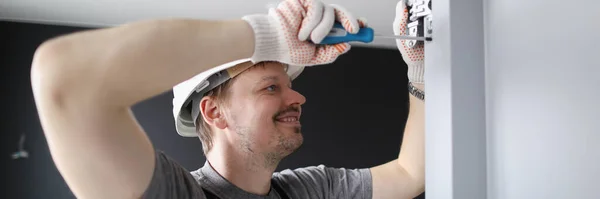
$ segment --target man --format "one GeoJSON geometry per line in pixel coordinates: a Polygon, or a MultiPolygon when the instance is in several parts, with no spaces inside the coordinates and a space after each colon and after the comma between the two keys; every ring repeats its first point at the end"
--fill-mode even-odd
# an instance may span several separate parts
{"type": "MultiPolygon", "coordinates": [[[[318,45],[336,21],[342,24],[347,31],[355,34],[365,22],[356,19],[341,6],[324,4],[316,0],[285,0],[265,15],[248,15],[239,20],[216,21],[177,19],[150,20],[132,23],[117,27],[75,33],[50,40],[41,45],[35,54],[32,69],[32,86],[41,121],[53,159],[59,171],[77,198],[386,198],[413,198],[424,191],[423,101],[411,95],[411,108],[399,158],[372,168],[356,169],[331,168],[320,166],[273,172],[280,160],[290,154],[303,143],[300,127],[301,106],[306,99],[291,88],[291,82],[305,67],[330,63],[349,50],[350,44],[318,45]],[[166,91],[172,88],[174,92],[174,114],[178,133],[184,136],[200,136],[207,161],[203,167],[196,171],[189,172],[161,152],[156,151],[131,112],[130,106],[166,91]]],[[[409,80],[422,90],[422,47],[410,48],[397,40],[398,47],[409,66],[409,80]]],[[[394,28],[395,34],[403,34],[407,16],[404,2],[399,2],[394,28]]]]}

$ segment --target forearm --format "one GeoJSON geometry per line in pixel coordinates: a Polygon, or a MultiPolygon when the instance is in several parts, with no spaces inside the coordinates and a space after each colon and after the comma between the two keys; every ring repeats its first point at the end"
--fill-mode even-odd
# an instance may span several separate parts
{"type": "Polygon", "coordinates": [[[406,127],[404,133],[400,153],[397,159],[375,167],[371,168],[373,183],[373,198],[413,198],[420,194],[424,191],[424,102],[411,95],[410,96],[410,109],[406,127]]]}
{"type": "Polygon", "coordinates": [[[34,81],[41,81],[45,88],[57,91],[54,97],[60,99],[62,104],[69,104],[78,101],[88,101],[93,100],[94,104],[102,105],[126,107],[153,96],[169,90],[176,84],[214,66],[237,59],[251,57],[254,50],[254,37],[251,27],[243,20],[225,21],[213,21],[178,19],[169,19],[137,22],[117,27],[76,33],[56,38],[44,43],[35,54],[32,71],[38,78],[34,81]]]}
{"type": "MultiPolygon", "coordinates": [[[[417,98],[409,94],[410,103],[409,114],[403,137],[403,140],[401,146],[401,150],[398,158],[398,162],[401,166],[415,181],[417,186],[424,186],[425,171],[424,148],[424,135],[425,131],[424,126],[424,102],[417,98]]],[[[414,85],[418,88],[423,89],[423,85],[414,85]]]]}

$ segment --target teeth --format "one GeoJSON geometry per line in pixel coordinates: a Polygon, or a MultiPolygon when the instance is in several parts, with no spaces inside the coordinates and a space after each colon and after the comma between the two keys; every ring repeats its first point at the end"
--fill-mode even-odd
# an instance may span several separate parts
{"type": "Polygon", "coordinates": [[[297,121],[297,118],[295,117],[288,117],[280,119],[280,121],[287,122],[293,122],[297,121]]]}

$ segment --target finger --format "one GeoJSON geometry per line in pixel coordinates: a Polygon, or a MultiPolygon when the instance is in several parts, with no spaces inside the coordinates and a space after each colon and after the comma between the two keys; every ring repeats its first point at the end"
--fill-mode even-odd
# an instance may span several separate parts
{"type": "Polygon", "coordinates": [[[306,9],[306,15],[302,21],[298,35],[298,40],[303,41],[307,40],[313,31],[313,30],[322,20],[324,9],[324,5],[322,2],[318,1],[308,0],[309,1],[305,1],[306,5],[302,6],[306,9]]]}
{"type": "MultiPolygon", "coordinates": [[[[396,6],[396,11],[395,18],[393,24],[393,31],[395,35],[406,35],[406,24],[408,15],[408,11],[406,7],[404,0],[399,0],[396,6]]],[[[396,39],[396,43],[397,47],[400,51],[401,52],[405,52],[409,49],[406,45],[405,40],[396,39]]],[[[403,58],[407,60],[407,57],[405,57],[405,53],[402,53],[403,58]]]]}
{"type": "Polygon", "coordinates": [[[328,64],[334,62],[340,55],[344,54],[349,51],[351,47],[350,44],[346,43],[338,43],[340,44],[330,45],[322,45],[317,48],[316,54],[313,59],[312,64],[328,64]]]}
{"type": "Polygon", "coordinates": [[[363,17],[360,17],[358,20],[358,24],[360,28],[363,28],[368,27],[367,19],[363,17]]]}
{"type": "Polygon", "coordinates": [[[347,43],[341,43],[337,44],[331,46],[336,49],[336,51],[338,54],[339,55],[343,54],[349,51],[351,47],[351,45],[347,43]]]}
{"type": "Polygon", "coordinates": [[[349,12],[343,7],[339,5],[333,4],[330,6],[334,7],[335,11],[336,21],[339,21],[343,26],[349,33],[354,34],[358,33],[359,29],[359,27],[358,20],[349,12]]]}
{"type": "Polygon", "coordinates": [[[269,9],[269,15],[278,15],[278,22],[287,29],[291,29],[298,30],[302,23],[305,16],[306,16],[304,6],[300,2],[296,1],[282,1],[277,8],[273,8],[269,9]]]}
{"type": "Polygon", "coordinates": [[[405,4],[404,0],[402,0],[397,3],[396,8],[396,13],[395,18],[393,24],[393,30],[395,35],[405,35],[406,33],[406,24],[408,16],[408,11],[405,4]]]}
{"type": "Polygon", "coordinates": [[[328,35],[332,28],[334,24],[335,18],[334,8],[330,6],[325,5],[324,8],[323,16],[321,21],[312,32],[311,35],[311,40],[315,43],[319,43],[328,35]]]}

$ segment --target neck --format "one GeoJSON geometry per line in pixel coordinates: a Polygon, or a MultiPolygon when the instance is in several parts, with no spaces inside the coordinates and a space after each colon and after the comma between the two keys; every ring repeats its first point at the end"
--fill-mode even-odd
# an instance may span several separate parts
{"type": "Polygon", "coordinates": [[[208,161],[213,168],[217,172],[231,183],[243,190],[250,193],[260,195],[266,195],[269,193],[271,184],[271,178],[280,160],[274,161],[265,155],[238,150],[233,147],[224,147],[218,148],[214,145],[210,152],[206,155],[208,161]]]}

